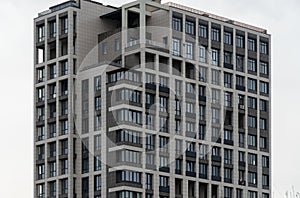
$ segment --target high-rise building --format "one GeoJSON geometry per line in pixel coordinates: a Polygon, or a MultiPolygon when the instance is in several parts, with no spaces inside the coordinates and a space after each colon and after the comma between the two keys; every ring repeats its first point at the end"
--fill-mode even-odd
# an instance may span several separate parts
{"type": "Polygon", "coordinates": [[[115,7],[88,0],[80,1],[69,1],[52,7],[34,19],[34,139],[34,196],[40,198],[68,197],[73,198],[168,198],[209,198],[243,198],[271,198],[271,74],[271,38],[266,30],[174,3],[163,4],[159,1],[141,0],[115,7]]]}

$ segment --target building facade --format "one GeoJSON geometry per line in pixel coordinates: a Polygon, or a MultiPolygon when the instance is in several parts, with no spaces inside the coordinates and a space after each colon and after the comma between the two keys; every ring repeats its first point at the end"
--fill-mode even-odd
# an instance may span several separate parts
{"type": "Polygon", "coordinates": [[[271,196],[271,37],[266,30],[173,3],[163,4],[159,1],[141,0],[129,3],[118,8],[87,0],[69,1],[52,7],[34,19],[34,144],[34,196],[40,198],[49,197],[98,198],[102,197],[115,198],[165,198],[169,197],[184,198],[190,197],[267,198],[271,196]]]}

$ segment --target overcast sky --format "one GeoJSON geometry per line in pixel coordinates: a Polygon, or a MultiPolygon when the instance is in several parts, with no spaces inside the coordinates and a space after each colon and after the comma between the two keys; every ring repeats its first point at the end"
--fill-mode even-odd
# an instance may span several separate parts
{"type": "MultiPolygon", "coordinates": [[[[299,25],[300,17],[300,0],[199,0],[195,1],[181,0],[174,0],[173,2],[216,14],[264,28],[272,35],[272,72],[273,126],[272,134],[273,138],[273,189],[275,197],[284,197],[285,192],[294,186],[296,191],[300,193],[300,142],[300,118],[299,114],[300,106],[300,65],[297,60],[300,55],[300,29],[299,25]]],[[[7,1],[1,0],[0,5],[1,9],[0,16],[1,25],[0,36],[1,64],[2,70],[0,77],[1,94],[0,103],[0,118],[1,122],[0,127],[2,141],[0,145],[0,155],[1,159],[0,170],[0,197],[10,198],[23,197],[33,197],[33,98],[33,19],[38,13],[47,9],[51,6],[63,1],[60,0],[29,0],[23,1],[11,0],[7,1]]],[[[96,0],[103,3],[117,6],[130,1],[118,0],[104,1],[96,0]]]]}

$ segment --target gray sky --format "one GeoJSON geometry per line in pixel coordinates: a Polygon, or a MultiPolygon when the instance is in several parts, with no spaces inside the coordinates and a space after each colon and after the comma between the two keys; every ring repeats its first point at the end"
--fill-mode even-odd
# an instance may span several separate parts
{"type": "MultiPolygon", "coordinates": [[[[299,153],[300,127],[299,123],[300,97],[300,77],[300,66],[295,59],[299,57],[300,35],[299,21],[300,17],[300,0],[294,0],[201,0],[194,1],[182,0],[174,0],[173,2],[178,3],[239,21],[266,28],[272,36],[272,46],[273,98],[273,189],[275,197],[284,197],[285,192],[294,186],[296,191],[300,193],[300,157],[299,153]]],[[[2,142],[0,146],[1,165],[0,170],[1,175],[0,180],[0,197],[10,198],[23,197],[33,197],[33,115],[33,88],[33,19],[38,13],[47,9],[51,6],[63,1],[61,0],[31,0],[23,1],[11,0],[7,1],[1,0],[0,4],[1,10],[0,15],[1,29],[0,34],[2,71],[0,75],[0,83],[2,94],[0,101],[0,130],[2,134],[2,142]]],[[[101,3],[117,6],[123,4],[124,0],[106,0],[101,3]]]]}

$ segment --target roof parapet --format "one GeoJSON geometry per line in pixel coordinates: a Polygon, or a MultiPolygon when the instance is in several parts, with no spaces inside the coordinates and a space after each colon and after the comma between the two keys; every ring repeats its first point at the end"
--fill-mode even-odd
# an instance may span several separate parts
{"type": "Polygon", "coordinates": [[[178,4],[172,2],[168,2],[164,4],[171,7],[172,7],[190,12],[207,17],[218,20],[224,22],[239,26],[245,28],[258,32],[262,33],[267,34],[267,30],[254,26],[244,23],[235,21],[227,18],[216,15],[202,11],[192,8],[178,4]]]}

